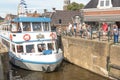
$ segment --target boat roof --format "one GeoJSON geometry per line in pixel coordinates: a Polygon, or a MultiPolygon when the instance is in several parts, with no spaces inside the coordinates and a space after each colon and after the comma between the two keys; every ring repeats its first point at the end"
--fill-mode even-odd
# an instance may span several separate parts
{"type": "Polygon", "coordinates": [[[51,19],[50,18],[42,17],[19,17],[15,18],[11,21],[16,22],[51,22],[51,19]]]}

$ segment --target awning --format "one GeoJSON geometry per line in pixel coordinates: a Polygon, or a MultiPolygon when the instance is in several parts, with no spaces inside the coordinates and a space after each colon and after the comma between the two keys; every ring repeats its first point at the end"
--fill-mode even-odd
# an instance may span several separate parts
{"type": "Polygon", "coordinates": [[[51,22],[51,19],[50,18],[42,17],[19,17],[15,18],[11,21],[18,22],[51,22]]]}
{"type": "Polygon", "coordinates": [[[100,16],[102,15],[98,16],[100,15],[96,16],[84,16],[84,21],[87,22],[103,22],[101,21],[111,22],[120,21],[120,15],[106,15],[100,16]]]}

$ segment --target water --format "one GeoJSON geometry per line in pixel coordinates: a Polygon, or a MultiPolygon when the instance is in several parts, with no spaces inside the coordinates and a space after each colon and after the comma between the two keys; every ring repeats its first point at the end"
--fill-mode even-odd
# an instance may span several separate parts
{"type": "Polygon", "coordinates": [[[93,73],[89,71],[79,67],[68,62],[64,61],[63,62],[58,70],[53,72],[48,73],[40,72],[31,71],[22,69],[17,67],[10,64],[9,65],[8,58],[6,56],[2,56],[5,58],[3,58],[4,62],[3,61],[4,65],[3,64],[4,68],[5,78],[7,80],[111,80],[109,79],[108,79],[99,75],[93,73]]]}

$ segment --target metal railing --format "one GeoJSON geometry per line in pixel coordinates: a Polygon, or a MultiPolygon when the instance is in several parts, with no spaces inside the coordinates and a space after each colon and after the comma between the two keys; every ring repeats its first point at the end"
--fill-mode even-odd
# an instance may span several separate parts
{"type": "MultiPolygon", "coordinates": [[[[107,31],[104,36],[104,33],[101,31],[94,31],[92,30],[88,33],[90,33],[89,37],[90,35],[89,39],[87,34],[83,34],[85,35],[83,37],[81,33],[80,32],[80,31],[75,33],[71,31],[69,32],[66,31],[68,30],[63,30],[60,35],[63,36],[77,37],[79,37],[85,39],[93,40],[102,41],[112,42],[116,44],[119,43],[119,34],[115,35],[112,31],[107,31]]],[[[118,32],[120,32],[119,30],[118,32]]]]}

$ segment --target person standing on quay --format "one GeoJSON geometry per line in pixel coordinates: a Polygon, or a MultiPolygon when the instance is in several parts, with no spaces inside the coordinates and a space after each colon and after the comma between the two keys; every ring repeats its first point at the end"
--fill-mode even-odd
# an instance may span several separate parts
{"type": "Polygon", "coordinates": [[[69,21],[68,32],[68,34],[71,35],[72,33],[72,25],[69,21]]]}
{"type": "Polygon", "coordinates": [[[76,36],[76,33],[77,23],[74,23],[74,27],[73,25],[74,31],[74,36],[76,36]]]}
{"type": "Polygon", "coordinates": [[[103,37],[104,41],[106,39],[107,31],[108,31],[108,27],[107,23],[103,22],[102,25],[103,37]]]}

